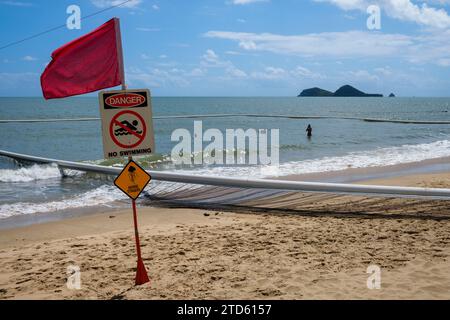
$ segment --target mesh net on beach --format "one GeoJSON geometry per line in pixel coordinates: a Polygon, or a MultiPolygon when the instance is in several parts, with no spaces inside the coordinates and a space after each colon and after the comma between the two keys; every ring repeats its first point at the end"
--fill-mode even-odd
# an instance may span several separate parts
{"type": "MultiPolygon", "coordinates": [[[[305,182],[297,181],[251,179],[238,179],[222,177],[198,176],[154,171],[149,173],[153,176],[153,182],[145,191],[145,195],[149,204],[154,205],[201,207],[213,209],[227,209],[249,211],[272,211],[293,212],[309,214],[361,214],[442,218],[450,218],[450,190],[446,185],[431,189],[429,185],[415,188],[368,185],[361,185],[305,182]]],[[[121,172],[121,168],[110,167],[31,156],[0,150],[0,155],[20,161],[43,163],[54,163],[60,168],[116,176],[121,172]]]]}
{"type": "Polygon", "coordinates": [[[298,192],[244,188],[223,187],[167,182],[158,182],[146,190],[145,194],[147,205],[191,207],[198,207],[207,209],[228,210],[236,210],[246,212],[276,212],[311,214],[351,214],[386,215],[404,217],[403,216],[437,218],[450,218],[450,204],[448,200],[431,199],[397,196],[349,195],[333,193],[307,192],[298,192]]]}

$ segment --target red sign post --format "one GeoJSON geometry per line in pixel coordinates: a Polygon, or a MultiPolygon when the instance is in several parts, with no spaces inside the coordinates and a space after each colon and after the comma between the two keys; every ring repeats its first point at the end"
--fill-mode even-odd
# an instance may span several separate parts
{"type": "Polygon", "coordinates": [[[121,190],[130,197],[132,201],[133,217],[134,226],[137,257],[137,269],[135,281],[136,285],[141,285],[149,282],[149,280],[145,266],[142,260],[137,217],[136,200],[145,188],[151,179],[150,175],[135,162],[131,158],[119,176],[115,179],[114,184],[121,190]]]}
{"type": "Polygon", "coordinates": [[[135,232],[135,236],[137,255],[137,268],[135,280],[135,284],[137,285],[141,285],[146,283],[150,281],[144,264],[142,259],[138,228],[137,216],[136,203],[134,199],[132,201],[133,212],[134,224],[135,232]]]}

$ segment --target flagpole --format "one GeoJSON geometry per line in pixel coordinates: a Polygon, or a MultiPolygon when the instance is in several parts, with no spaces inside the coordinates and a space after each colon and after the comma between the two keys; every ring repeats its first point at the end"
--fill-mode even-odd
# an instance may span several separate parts
{"type": "Polygon", "coordinates": [[[122,86],[122,90],[126,90],[127,88],[125,80],[124,63],[123,51],[121,34],[120,23],[120,19],[118,18],[114,18],[115,22],[116,36],[116,42],[118,58],[119,70],[122,86]]]}

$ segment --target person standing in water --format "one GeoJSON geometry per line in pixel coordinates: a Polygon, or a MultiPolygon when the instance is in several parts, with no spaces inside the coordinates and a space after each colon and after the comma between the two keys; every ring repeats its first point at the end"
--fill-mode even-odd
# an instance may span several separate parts
{"type": "Polygon", "coordinates": [[[306,130],[308,138],[311,138],[312,136],[312,128],[310,124],[309,124],[306,130]]]}

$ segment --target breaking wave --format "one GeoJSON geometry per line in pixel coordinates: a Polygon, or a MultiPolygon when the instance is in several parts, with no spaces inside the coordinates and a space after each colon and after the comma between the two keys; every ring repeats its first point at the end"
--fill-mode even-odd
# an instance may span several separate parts
{"type": "Polygon", "coordinates": [[[60,171],[56,165],[39,165],[35,164],[29,167],[24,167],[17,169],[0,169],[0,182],[29,182],[39,180],[43,180],[62,177],[60,171]]]}
{"type": "MultiPolygon", "coordinates": [[[[40,180],[46,180],[50,179],[61,178],[62,176],[61,172],[56,164],[51,164],[41,165],[35,164],[28,167],[23,167],[16,169],[0,169],[0,182],[8,183],[24,182],[28,182],[40,180]]],[[[85,173],[73,170],[64,169],[64,176],[79,176],[85,173]]]]}
{"type": "Polygon", "coordinates": [[[301,174],[327,172],[344,170],[350,168],[356,168],[375,167],[417,162],[431,159],[435,159],[450,156],[450,140],[437,141],[437,142],[413,145],[406,145],[395,147],[378,148],[373,150],[351,152],[342,156],[335,156],[299,161],[293,161],[282,163],[278,166],[238,166],[206,167],[189,170],[177,170],[177,172],[183,173],[203,175],[243,177],[256,178],[263,178],[301,174]]]}
{"type": "Polygon", "coordinates": [[[17,203],[0,205],[0,218],[5,218],[13,216],[38,213],[55,212],[68,209],[97,206],[115,207],[114,203],[128,198],[119,190],[115,186],[104,185],[98,188],[70,198],[55,201],[40,203],[21,202],[17,203]]]}

